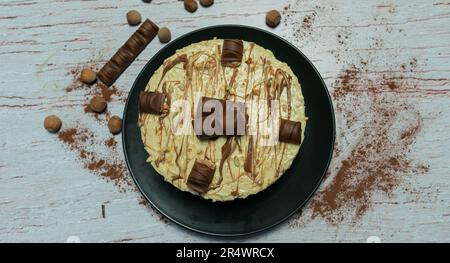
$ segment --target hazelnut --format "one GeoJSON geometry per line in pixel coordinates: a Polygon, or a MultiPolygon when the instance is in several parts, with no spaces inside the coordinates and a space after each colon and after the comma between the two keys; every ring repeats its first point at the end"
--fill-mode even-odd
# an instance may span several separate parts
{"type": "Polygon", "coordinates": [[[141,23],[141,15],[138,11],[134,10],[132,10],[128,12],[126,16],[127,18],[128,23],[133,26],[137,25],[141,23]]]}
{"type": "Polygon", "coordinates": [[[184,0],[184,6],[186,10],[192,13],[196,11],[198,7],[198,5],[196,1],[194,0],[184,0]]]}
{"type": "Polygon", "coordinates": [[[44,121],[44,128],[48,130],[49,132],[54,133],[58,132],[60,130],[62,123],[59,117],[58,117],[54,115],[49,115],[51,116],[47,116],[44,121]]]}
{"type": "Polygon", "coordinates": [[[80,80],[84,83],[86,84],[90,84],[94,83],[97,79],[97,76],[95,72],[89,69],[83,69],[81,72],[80,76],[80,80]]]}
{"type": "Polygon", "coordinates": [[[208,7],[212,5],[213,3],[214,5],[214,0],[200,0],[200,4],[204,7],[208,7]]]}
{"type": "Polygon", "coordinates": [[[120,117],[116,116],[112,116],[108,122],[108,127],[111,133],[116,134],[120,133],[122,129],[122,119],[120,117]]]}
{"type": "Polygon", "coordinates": [[[277,27],[280,23],[281,19],[281,14],[276,10],[270,10],[266,15],[266,24],[271,27],[273,28],[277,27]]]}
{"type": "Polygon", "coordinates": [[[107,104],[104,98],[100,96],[95,96],[90,100],[90,104],[89,105],[91,110],[98,113],[101,113],[106,110],[107,104]]]}
{"type": "Polygon", "coordinates": [[[151,3],[151,0],[143,0],[143,2],[147,3],[151,3]]]}
{"type": "Polygon", "coordinates": [[[171,39],[171,33],[169,29],[165,27],[164,27],[160,29],[158,33],[158,37],[161,43],[166,43],[170,41],[171,39]]]}

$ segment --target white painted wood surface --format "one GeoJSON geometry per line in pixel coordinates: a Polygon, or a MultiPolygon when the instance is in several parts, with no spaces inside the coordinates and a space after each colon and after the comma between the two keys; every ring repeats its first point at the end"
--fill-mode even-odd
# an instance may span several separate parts
{"type": "MultiPolygon", "coordinates": [[[[383,242],[439,242],[450,241],[450,28],[450,0],[364,0],[360,1],[340,0],[301,1],[291,0],[218,0],[210,9],[200,8],[193,14],[186,12],[178,0],[154,0],[150,5],[138,0],[109,1],[105,0],[82,1],[76,0],[0,0],[0,242],[65,242],[69,236],[78,236],[82,242],[167,242],[224,241],[192,233],[171,223],[163,223],[153,211],[139,204],[140,194],[134,191],[120,192],[117,187],[84,169],[76,159],[76,153],[70,151],[53,135],[42,129],[43,118],[49,114],[57,114],[67,122],[89,118],[82,113],[84,98],[78,93],[65,93],[64,88],[72,79],[66,74],[69,69],[93,60],[100,62],[107,60],[135,29],[126,25],[125,14],[130,9],[138,9],[143,16],[171,29],[174,37],[205,26],[232,23],[250,25],[267,29],[289,40],[303,51],[314,63],[324,78],[330,90],[339,73],[358,55],[370,54],[371,63],[380,70],[387,65],[399,65],[417,57],[418,62],[417,93],[422,95],[414,101],[425,120],[425,125],[411,153],[413,160],[430,164],[430,171],[424,175],[407,177],[406,182],[420,191],[416,196],[398,191],[392,196],[376,196],[376,206],[357,224],[345,223],[338,226],[330,226],[321,218],[310,219],[300,227],[290,227],[288,223],[262,234],[237,240],[261,242],[365,242],[368,236],[379,236],[383,242]],[[263,15],[270,9],[282,10],[290,4],[289,18],[274,30],[266,28],[263,15]],[[307,14],[316,14],[312,29],[300,29],[300,34],[295,34],[307,14]],[[345,45],[339,44],[338,33],[348,35],[345,45]],[[106,202],[106,218],[102,217],[100,206],[106,202]],[[377,41],[384,43],[380,48],[373,44],[377,41]]],[[[118,81],[117,85],[126,92],[143,66],[163,45],[154,40],[118,81]]],[[[122,114],[123,104],[116,101],[110,105],[114,114],[122,114]]]]}

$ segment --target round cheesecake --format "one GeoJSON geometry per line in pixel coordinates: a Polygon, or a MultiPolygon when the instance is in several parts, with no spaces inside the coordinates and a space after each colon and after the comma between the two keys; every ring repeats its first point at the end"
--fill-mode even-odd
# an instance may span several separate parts
{"type": "MultiPolygon", "coordinates": [[[[165,61],[152,75],[145,89],[146,94],[154,96],[144,101],[141,109],[156,107],[156,110],[141,111],[139,118],[142,140],[149,155],[147,160],[164,179],[182,191],[187,191],[213,201],[228,201],[249,196],[265,189],[281,177],[291,165],[300,148],[307,121],[302,93],[298,79],[287,64],[276,59],[272,52],[254,43],[239,40],[229,46],[224,46],[225,39],[213,39],[192,44],[179,50],[165,61]],[[242,103],[246,104],[245,115],[244,133],[205,138],[196,133],[194,121],[201,102],[201,98],[209,98],[227,102],[242,103]],[[277,125],[292,124],[294,128],[278,129],[277,125]],[[279,133],[279,141],[272,141],[274,129],[279,133]],[[188,112],[180,110],[179,105],[190,108],[188,112]],[[277,115],[282,122],[273,122],[277,115]]],[[[301,172],[294,176],[302,176],[301,172]]]]}

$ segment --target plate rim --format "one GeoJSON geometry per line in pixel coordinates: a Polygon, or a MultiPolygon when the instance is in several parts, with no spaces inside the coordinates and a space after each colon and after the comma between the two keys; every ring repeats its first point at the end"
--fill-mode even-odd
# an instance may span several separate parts
{"type": "Polygon", "coordinates": [[[221,25],[216,25],[204,27],[188,32],[171,41],[158,50],[145,64],[134,81],[127,96],[126,104],[123,110],[123,116],[122,120],[123,128],[121,136],[123,152],[128,170],[132,178],[134,183],[139,190],[142,196],[149,202],[151,206],[164,216],[177,225],[194,232],[209,236],[216,237],[228,238],[248,236],[261,233],[280,225],[296,213],[306,205],[317,191],[319,187],[322,183],[329,168],[334,152],[336,136],[336,126],[335,111],[330,93],[327,86],[318,70],[307,56],[294,45],[282,37],[261,28],[246,25],[236,24],[219,24],[221,25]],[[331,111],[332,123],[332,143],[329,155],[327,158],[326,167],[321,176],[314,189],[302,203],[298,207],[281,219],[278,220],[272,224],[259,229],[245,232],[229,234],[217,233],[201,230],[187,225],[177,220],[161,210],[146,194],[138,183],[136,177],[130,167],[130,162],[126,148],[125,131],[126,127],[125,123],[128,106],[130,101],[131,91],[135,88],[138,81],[142,76],[145,70],[153,60],[156,57],[165,50],[170,48],[177,41],[190,35],[202,31],[226,27],[230,27],[254,30],[267,34],[280,40],[291,47],[302,56],[318,76],[325,90],[331,111]]]}

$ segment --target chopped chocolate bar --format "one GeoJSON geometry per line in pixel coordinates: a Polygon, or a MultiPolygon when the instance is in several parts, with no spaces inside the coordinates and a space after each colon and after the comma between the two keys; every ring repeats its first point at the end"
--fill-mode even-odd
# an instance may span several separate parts
{"type": "Polygon", "coordinates": [[[187,186],[192,190],[200,194],[206,193],[212,181],[215,171],[215,165],[211,161],[207,160],[196,160],[189,175],[187,182],[187,186]]]}
{"type": "Polygon", "coordinates": [[[221,61],[222,65],[226,67],[238,67],[241,65],[244,51],[243,48],[243,40],[227,39],[223,42],[221,61]]]}
{"type": "Polygon", "coordinates": [[[164,102],[165,104],[167,98],[166,94],[165,94],[158,92],[151,92],[141,91],[139,95],[139,111],[142,113],[146,113],[157,114],[159,115],[163,113],[164,106],[164,102]]]}
{"type": "Polygon", "coordinates": [[[290,121],[292,120],[281,119],[280,122],[279,137],[279,141],[282,142],[297,144],[301,144],[301,124],[300,122],[290,121]]]}
{"type": "Polygon", "coordinates": [[[159,27],[148,19],[147,18],[137,30],[117,52],[113,56],[101,69],[98,73],[98,77],[102,82],[108,86],[111,86],[116,80],[128,67],[136,58],[142,51],[154,38],[158,34],[159,27]]]}

